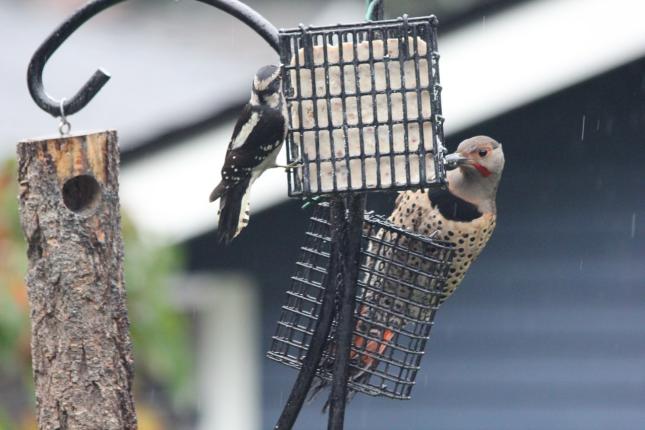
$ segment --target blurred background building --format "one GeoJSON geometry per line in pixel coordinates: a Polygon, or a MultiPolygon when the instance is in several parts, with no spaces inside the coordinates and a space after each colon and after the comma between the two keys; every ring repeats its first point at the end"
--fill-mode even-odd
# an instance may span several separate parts
{"type": "MultiPolygon", "coordinates": [[[[454,297],[440,310],[412,399],[404,402],[357,396],[349,408],[346,429],[642,429],[645,425],[645,84],[645,3],[633,0],[396,0],[386,1],[386,16],[436,14],[440,20],[441,72],[448,147],[453,150],[464,137],[485,133],[503,142],[507,163],[498,198],[499,222],[493,239],[454,297]]],[[[105,12],[77,32],[51,60],[45,72],[45,86],[55,98],[72,96],[99,65],[110,71],[114,78],[82,112],[70,118],[74,131],[113,128],[119,131],[122,153],[121,196],[124,210],[130,314],[136,349],[138,407],[142,429],[266,429],[275,424],[296,372],[264,359],[303,234],[308,212],[287,198],[285,174],[277,169],[264,175],[251,194],[253,216],[250,225],[230,247],[219,246],[214,237],[217,208],[205,199],[219,178],[222,157],[238,110],[248,97],[251,76],[259,66],[278,61],[274,52],[253,32],[224,13],[195,1],[141,0],[124,3],[105,12]]],[[[0,159],[13,159],[16,141],[56,133],[57,121],[40,111],[30,99],[25,84],[26,64],[39,43],[80,4],[79,0],[0,0],[0,159]]],[[[29,380],[27,307],[22,278],[25,266],[23,244],[15,210],[15,166],[6,163],[0,183],[0,429],[31,428],[32,393],[29,380]]],[[[247,2],[278,27],[358,21],[364,17],[363,0],[255,0],[247,2]]],[[[321,398],[304,409],[295,428],[314,429],[326,427],[321,398]]],[[[369,207],[387,215],[394,196],[387,194],[369,197],[369,207]]]]}

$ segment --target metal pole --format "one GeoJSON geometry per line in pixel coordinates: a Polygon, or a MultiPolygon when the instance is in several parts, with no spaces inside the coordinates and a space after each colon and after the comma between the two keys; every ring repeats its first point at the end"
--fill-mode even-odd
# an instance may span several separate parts
{"type": "MultiPolygon", "coordinates": [[[[332,385],[331,389],[328,430],[343,430],[347,397],[349,373],[349,365],[351,350],[353,329],[355,324],[354,312],[361,248],[362,230],[366,201],[366,194],[349,194],[346,198],[346,215],[341,224],[332,223],[332,231],[338,230],[344,247],[339,247],[338,260],[340,264],[340,283],[337,288],[340,301],[339,317],[336,335],[336,345],[332,385]]],[[[383,19],[384,0],[374,0],[368,3],[366,19],[371,20],[383,19]]]]}
{"type": "Polygon", "coordinates": [[[338,230],[343,246],[338,247],[338,258],[340,271],[339,282],[337,288],[340,301],[339,319],[335,339],[336,347],[331,391],[328,430],[342,430],[344,423],[344,418],[347,395],[347,386],[349,374],[349,366],[354,324],[354,314],[356,291],[360,259],[362,229],[366,199],[365,193],[357,195],[347,195],[345,203],[345,216],[340,223],[332,223],[332,230],[338,230]]]}
{"type": "MultiPolygon", "coordinates": [[[[309,348],[301,369],[295,382],[286,405],[274,429],[279,430],[291,430],[303,404],[312,382],[327,340],[336,309],[335,302],[339,302],[338,323],[335,341],[335,351],[333,377],[330,399],[328,430],[342,430],[344,423],[353,328],[356,291],[360,259],[362,232],[366,201],[366,194],[349,194],[345,196],[333,196],[330,202],[331,242],[330,261],[321,310],[314,331],[309,348]]],[[[368,6],[367,19],[377,20],[383,19],[384,0],[374,0],[368,6]]]]}
{"type": "Polygon", "coordinates": [[[340,229],[336,228],[345,218],[345,208],[341,197],[333,197],[330,203],[331,241],[330,258],[328,270],[324,285],[324,293],[320,311],[306,356],[283,411],[274,429],[279,430],[289,430],[293,427],[309,391],[323,352],[326,346],[333,319],[335,315],[335,305],[337,294],[337,287],[340,283],[338,258],[339,252],[339,245],[343,243],[340,234],[340,229]]]}

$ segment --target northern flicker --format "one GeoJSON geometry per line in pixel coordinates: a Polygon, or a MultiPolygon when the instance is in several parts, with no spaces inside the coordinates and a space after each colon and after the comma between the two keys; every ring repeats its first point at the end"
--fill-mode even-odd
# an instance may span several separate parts
{"type": "Polygon", "coordinates": [[[441,303],[449,298],[462,281],[467,270],[480,254],[490,238],[496,225],[496,205],[495,200],[505,161],[501,144],[488,136],[477,136],[465,140],[459,144],[456,152],[446,157],[454,169],[447,172],[448,190],[406,191],[399,194],[389,220],[405,229],[425,235],[436,234],[435,238],[451,242],[455,247],[455,253],[445,291],[441,303]]]}
{"type": "MultiPolygon", "coordinates": [[[[460,142],[456,152],[446,157],[450,169],[447,174],[448,190],[422,190],[401,192],[396,200],[395,207],[388,220],[406,230],[452,243],[456,249],[443,294],[439,296],[426,293],[419,289],[407,287],[406,282],[429,291],[434,290],[438,281],[430,277],[419,276],[416,272],[405,268],[419,269],[423,272],[432,272],[432,267],[422,267],[426,263],[406,252],[382,246],[367,252],[379,256],[366,262],[378,275],[362,297],[363,304],[359,309],[353,347],[360,352],[352,352],[351,358],[350,380],[357,382],[370,377],[369,371],[379,365],[378,356],[384,356],[390,343],[409,319],[426,320],[431,316],[428,309],[437,306],[451,296],[463,279],[466,272],[482,251],[491,236],[496,224],[496,209],[495,198],[504,165],[504,156],[501,144],[486,136],[477,136],[460,142]],[[393,261],[400,264],[388,264],[383,261],[393,261]],[[371,325],[363,320],[376,322],[371,325]]],[[[426,250],[421,242],[405,243],[399,238],[399,246],[423,254],[435,252],[431,249],[426,250]]],[[[381,229],[377,234],[377,242],[392,242],[391,233],[381,229]]],[[[318,392],[325,384],[320,382],[312,391],[318,392]]]]}

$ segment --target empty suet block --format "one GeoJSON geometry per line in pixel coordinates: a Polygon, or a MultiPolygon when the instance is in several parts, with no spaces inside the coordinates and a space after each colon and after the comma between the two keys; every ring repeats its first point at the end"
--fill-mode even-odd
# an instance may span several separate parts
{"type": "MultiPolygon", "coordinates": [[[[398,399],[409,399],[431,329],[435,313],[443,293],[453,255],[453,247],[447,243],[406,231],[379,216],[369,213],[364,221],[355,315],[356,319],[350,357],[350,373],[348,385],[351,390],[398,399]]],[[[309,346],[320,310],[329,260],[330,240],[329,207],[318,204],[311,218],[294,276],[268,353],[269,358],[295,368],[300,368],[309,346]]],[[[320,380],[331,382],[334,356],[334,322],[317,373],[320,380]]]]}

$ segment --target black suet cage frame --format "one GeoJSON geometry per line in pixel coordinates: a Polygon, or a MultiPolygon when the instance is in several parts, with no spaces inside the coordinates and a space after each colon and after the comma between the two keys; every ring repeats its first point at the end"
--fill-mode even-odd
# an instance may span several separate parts
{"type": "MultiPolygon", "coordinates": [[[[356,323],[353,329],[354,342],[351,347],[350,373],[356,376],[349,379],[348,386],[352,390],[375,396],[382,396],[402,400],[410,397],[430,333],[436,311],[443,295],[454,251],[452,244],[408,231],[373,213],[366,213],[361,242],[361,254],[354,316],[356,323]],[[381,335],[386,329],[392,331],[393,337],[385,342],[381,335]]],[[[322,303],[331,253],[331,225],[328,204],[320,204],[315,209],[309,223],[296,267],[267,356],[271,359],[299,369],[308,350],[322,303]]],[[[332,380],[329,363],[333,361],[332,353],[337,322],[334,320],[316,375],[329,384],[332,380]]]]}
{"type": "Polygon", "coordinates": [[[436,187],[445,185],[443,118],[441,110],[441,89],[439,71],[439,54],[437,48],[437,18],[433,16],[410,18],[406,15],[397,19],[318,27],[303,27],[280,31],[279,40],[280,57],[283,65],[283,87],[289,111],[289,129],[286,142],[288,163],[298,163],[288,174],[289,195],[295,197],[337,193],[436,187]],[[329,69],[336,69],[339,74],[338,92],[333,94],[329,69]],[[397,149],[393,137],[396,127],[403,129],[403,146],[397,149]],[[411,144],[409,124],[417,124],[418,141],[415,149],[411,144]],[[347,98],[355,100],[355,120],[348,120],[347,98]],[[325,165],[330,166],[331,186],[323,187],[325,180],[321,175],[325,165]],[[314,137],[315,145],[313,157],[305,147],[306,135],[314,137]],[[368,57],[361,59],[356,46],[367,41],[368,57]],[[337,122],[333,117],[334,102],[341,103],[342,115],[337,122]],[[374,149],[370,151],[366,149],[367,131],[373,132],[374,149]],[[306,102],[311,105],[310,122],[306,124],[303,106],[306,102]],[[405,67],[413,64],[413,82],[408,82],[405,67]],[[375,41],[382,41],[382,54],[376,58],[374,45],[375,41]],[[431,124],[431,146],[426,141],[425,124],[431,124]],[[311,82],[311,88],[304,89],[303,72],[307,72],[311,82]],[[350,148],[350,131],[357,131],[358,141],[350,148]],[[397,56],[390,59],[390,46],[396,40],[397,56]],[[365,66],[369,69],[369,81],[365,86],[362,80],[365,66]],[[329,62],[331,49],[337,49],[338,61],[329,62]],[[426,93],[429,99],[430,111],[426,115],[423,100],[426,93]],[[343,58],[346,43],[351,43],[350,58],[343,58]],[[385,99],[387,104],[385,113],[378,108],[379,99],[385,99]],[[416,100],[413,112],[409,112],[409,99],[413,94],[416,100]],[[321,137],[329,140],[330,149],[323,151],[321,137]],[[380,89],[376,78],[378,74],[384,75],[384,84],[380,89]],[[394,110],[393,101],[396,97],[401,99],[400,109],[394,110]],[[322,62],[315,62],[315,50],[322,53],[322,62]],[[381,130],[386,131],[386,142],[381,142],[381,130]],[[361,105],[366,102],[372,107],[365,112],[361,105]],[[360,183],[352,179],[352,174],[360,174],[360,183]],[[318,71],[322,72],[323,82],[317,82],[318,71]],[[374,179],[368,180],[366,172],[370,172],[374,179]],[[348,69],[351,77],[352,82],[347,81],[348,69]],[[346,172],[340,180],[339,170],[346,172]],[[341,139],[334,138],[335,133],[341,134],[341,139]],[[346,186],[339,186],[339,182],[347,182],[346,186]],[[421,42],[425,44],[424,50],[420,49],[421,42]],[[430,165],[434,171],[426,171],[430,165]]]}

